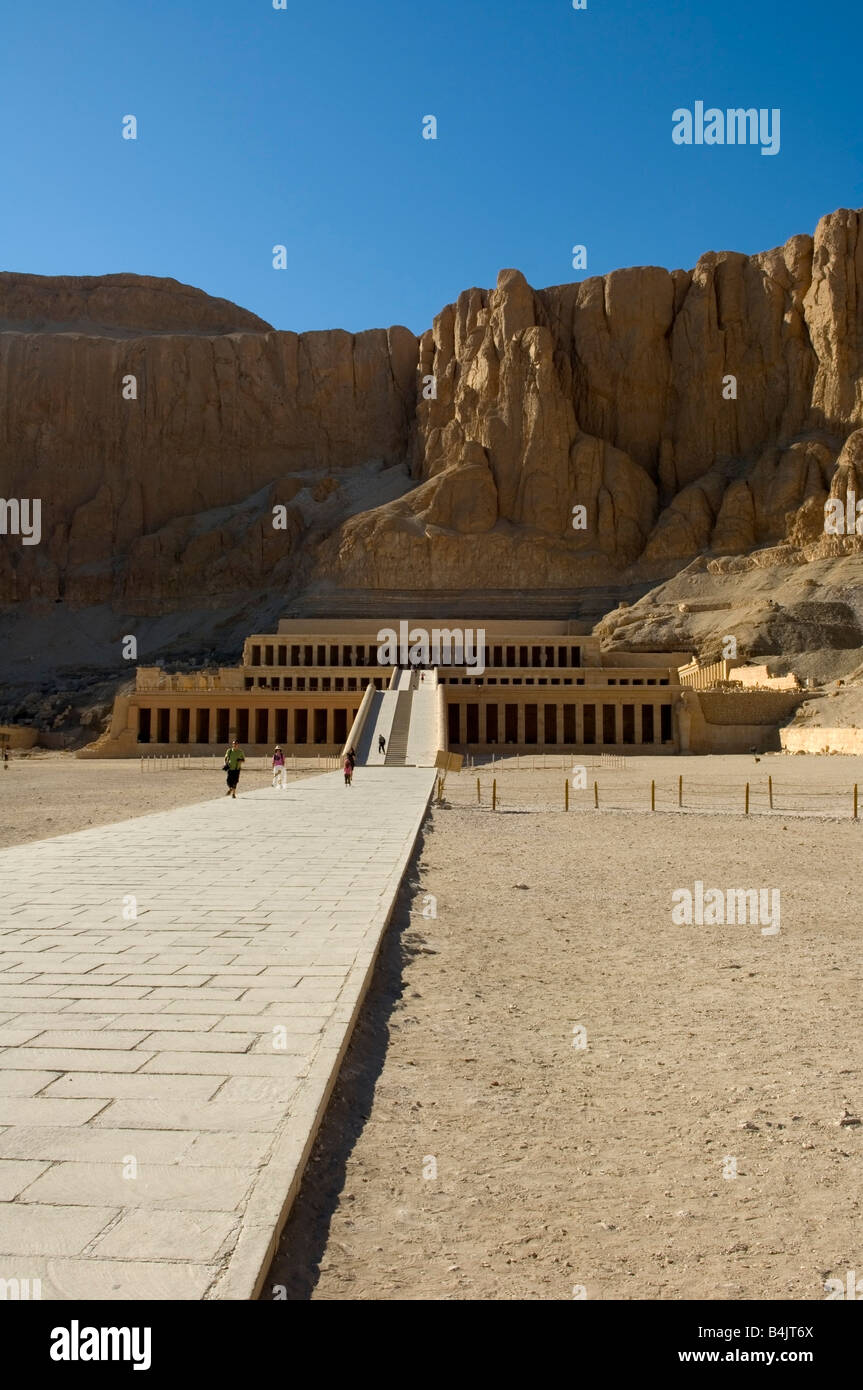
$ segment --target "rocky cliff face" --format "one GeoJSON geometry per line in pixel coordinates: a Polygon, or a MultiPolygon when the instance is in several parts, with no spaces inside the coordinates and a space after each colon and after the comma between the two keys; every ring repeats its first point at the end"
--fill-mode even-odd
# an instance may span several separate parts
{"type": "MultiPolygon", "coordinates": [[[[357,581],[362,573],[381,585],[399,567],[433,588],[447,573],[453,583],[519,588],[576,586],[623,574],[664,579],[702,551],[740,555],[758,546],[823,539],[823,501],[860,472],[850,434],[863,423],[863,238],[860,213],[841,211],[821,220],[813,238],[798,235],[781,248],[755,256],[710,252],[690,272],[640,268],[534,292],[517,271],[503,271],[493,292],[470,290],[442,312],[420,342],[419,376],[435,378],[437,399],[418,401],[412,455],[418,489],[395,504],[349,521],[327,560],[357,581]],[[586,507],[586,528],[574,530],[572,508],[586,507]]],[[[836,553],[859,549],[860,540],[844,538],[831,546],[836,553]]]]}
{"type": "Polygon", "coordinates": [[[34,547],[0,536],[0,603],[106,605],[131,616],[234,607],[262,593],[282,607],[301,590],[542,590],[576,597],[580,586],[666,580],[701,554],[725,563],[767,547],[777,563],[858,553],[863,539],[823,535],[824,499],[863,488],[863,367],[863,233],[860,213],[841,210],[821,220],[815,233],[756,256],[709,252],[691,272],[642,267],[537,291],[516,270],[501,271],[495,290],[466,290],[418,341],[407,329],[302,334],[275,331],[251,314],[175,282],[128,275],[83,279],[0,275],[0,496],[42,500],[42,541],[34,547]]]}

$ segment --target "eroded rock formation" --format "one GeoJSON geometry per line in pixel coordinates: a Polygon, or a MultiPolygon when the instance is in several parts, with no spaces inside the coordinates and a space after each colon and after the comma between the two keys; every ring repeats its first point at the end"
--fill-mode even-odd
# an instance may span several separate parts
{"type": "Polygon", "coordinates": [[[545,590],[577,596],[580,586],[669,579],[700,554],[725,562],[770,553],[776,561],[857,554],[861,537],[823,535],[824,501],[863,488],[863,239],[860,213],[842,210],[822,219],[814,233],[757,256],[708,252],[691,271],[638,268],[536,291],[517,270],[502,270],[495,290],[466,290],[419,340],[404,327],[353,334],[278,332],[244,311],[175,282],[128,275],[80,279],[0,274],[0,496],[42,499],[42,542],[26,548],[13,536],[0,536],[0,602],[108,604],[126,613],[168,613],[195,605],[218,608],[265,591],[285,600],[315,586],[361,590],[545,590]],[[584,528],[573,527],[574,507],[584,507],[584,528]],[[284,507],[280,529],[272,527],[274,506],[284,507]],[[136,398],[123,395],[128,378],[135,377],[136,398]]]}

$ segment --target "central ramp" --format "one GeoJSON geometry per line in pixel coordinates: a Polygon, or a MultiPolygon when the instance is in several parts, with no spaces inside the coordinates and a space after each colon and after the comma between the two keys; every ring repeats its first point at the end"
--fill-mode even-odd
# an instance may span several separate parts
{"type": "Polygon", "coordinates": [[[40,1279],[42,1299],[251,1299],[259,1293],[361,1006],[400,883],[425,815],[435,775],[431,768],[357,768],[351,788],[338,772],[311,778],[284,790],[269,788],[0,851],[3,897],[0,907],[0,1279],[40,1279]]]}

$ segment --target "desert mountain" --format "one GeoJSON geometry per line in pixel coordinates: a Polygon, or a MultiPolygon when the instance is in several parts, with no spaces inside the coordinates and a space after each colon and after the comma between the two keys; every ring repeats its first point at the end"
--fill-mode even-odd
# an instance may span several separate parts
{"type": "MultiPolygon", "coordinates": [[[[863,493],[863,232],[860,212],[839,210],[777,249],[754,255],[709,251],[692,270],[636,268],[535,291],[517,270],[501,271],[495,290],[465,290],[419,339],[403,326],[364,332],[281,333],[242,309],[171,280],[127,274],[85,278],[0,274],[0,496],[42,499],[41,543],[27,546],[13,534],[0,537],[0,614],[13,665],[23,622],[45,655],[39,666],[75,663],[76,640],[57,629],[60,608],[70,631],[92,631],[88,660],[115,666],[120,633],[150,633],[153,661],[178,650],[201,651],[291,609],[377,611],[381,594],[405,594],[429,612],[468,590],[503,608],[599,613],[657,588],[625,617],[627,641],[661,637],[655,610],[664,585],[702,573],[722,589],[723,617],[708,631],[675,621],[673,646],[688,634],[709,648],[747,574],[788,573],[811,563],[815,593],[790,627],[812,625],[814,602],[841,602],[831,588],[832,565],[842,559],[842,591],[859,571],[863,537],[824,535],[825,499],[863,493]]],[[[844,647],[862,619],[852,596],[835,641],[844,647]]],[[[763,625],[754,613],[752,642],[757,650],[763,625]]],[[[608,640],[622,640],[623,630],[609,622],[608,640]]]]}

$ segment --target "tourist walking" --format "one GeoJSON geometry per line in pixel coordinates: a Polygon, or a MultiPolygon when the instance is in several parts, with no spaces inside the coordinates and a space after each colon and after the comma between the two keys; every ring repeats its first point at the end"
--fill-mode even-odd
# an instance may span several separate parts
{"type": "Polygon", "coordinates": [[[356,757],[357,757],[355,748],[352,746],[349,750],[347,755],[349,762],[350,760],[352,771],[355,767],[356,763],[356,757]]]}
{"type": "Polygon", "coordinates": [[[237,739],[234,739],[225,754],[224,765],[227,775],[227,788],[226,795],[236,798],[236,790],[245,756],[243,751],[240,747],[237,739]]]}
{"type": "Polygon", "coordinates": [[[378,749],[379,753],[385,755],[386,751],[386,741],[383,735],[379,735],[378,742],[378,749]]]}
{"type": "Polygon", "coordinates": [[[344,775],[345,785],[348,786],[352,785],[353,765],[351,762],[349,757],[346,757],[344,763],[344,775]]]}
{"type": "Polygon", "coordinates": [[[286,771],[284,754],[279,746],[276,746],[272,760],[272,786],[279,786],[284,790],[286,786],[286,771]]]}

